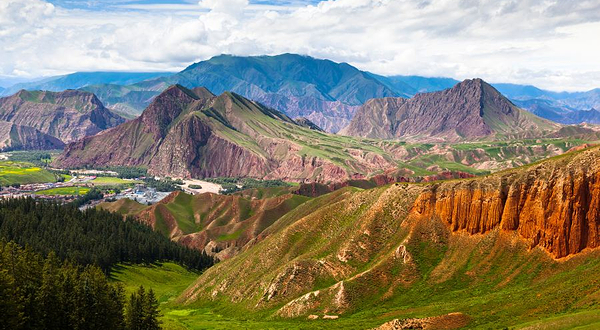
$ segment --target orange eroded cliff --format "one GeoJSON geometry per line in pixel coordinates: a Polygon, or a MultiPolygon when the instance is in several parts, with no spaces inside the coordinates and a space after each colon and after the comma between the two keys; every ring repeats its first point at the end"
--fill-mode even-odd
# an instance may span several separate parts
{"type": "Polygon", "coordinates": [[[584,151],[565,155],[553,160],[528,167],[504,172],[478,179],[455,182],[449,182],[432,185],[419,196],[412,207],[411,214],[418,217],[438,217],[450,226],[452,231],[466,231],[472,234],[484,233],[497,228],[508,231],[517,231],[521,236],[529,241],[531,247],[541,246],[557,259],[577,253],[586,248],[594,248],[600,246],[600,148],[596,147],[584,151]]]}

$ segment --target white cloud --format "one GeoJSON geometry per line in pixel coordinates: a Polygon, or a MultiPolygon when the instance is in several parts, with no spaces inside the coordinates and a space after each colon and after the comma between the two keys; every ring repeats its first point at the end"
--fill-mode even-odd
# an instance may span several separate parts
{"type": "Polygon", "coordinates": [[[336,0],[324,1],[315,6],[283,7],[250,3],[246,0],[204,0],[188,5],[140,5],[116,11],[88,11],[55,7],[41,0],[3,0],[0,6],[0,75],[43,75],[86,70],[178,70],[196,61],[222,53],[245,55],[272,54],[291,52],[348,62],[360,68],[382,74],[415,74],[433,76],[450,76],[458,79],[480,77],[493,82],[529,83],[553,90],[582,90],[600,86],[600,63],[597,59],[600,47],[596,40],[600,34],[600,2],[593,0],[569,1],[547,0],[442,0],[420,1],[396,0],[336,0]]]}

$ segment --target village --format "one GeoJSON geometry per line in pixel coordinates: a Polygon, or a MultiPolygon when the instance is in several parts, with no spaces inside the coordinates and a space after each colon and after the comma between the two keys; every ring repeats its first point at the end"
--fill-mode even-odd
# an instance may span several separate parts
{"type": "MultiPolygon", "coordinates": [[[[29,197],[37,199],[50,200],[65,203],[71,202],[85,195],[92,189],[96,188],[102,191],[102,199],[91,199],[81,206],[82,209],[92,207],[104,201],[112,201],[127,198],[143,204],[150,205],[158,202],[165,198],[174,190],[180,190],[193,195],[207,192],[219,194],[222,187],[217,184],[200,180],[186,179],[178,179],[174,182],[183,183],[174,187],[168,191],[158,191],[155,187],[151,187],[146,184],[145,177],[126,179],[118,178],[116,172],[100,170],[70,170],[66,180],[62,182],[53,182],[22,184],[0,187],[0,199],[24,198],[29,197]]],[[[152,177],[156,181],[160,181],[161,177],[152,177]]],[[[59,172],[66,170],[58,169],[52,169],[59,172]]]]}

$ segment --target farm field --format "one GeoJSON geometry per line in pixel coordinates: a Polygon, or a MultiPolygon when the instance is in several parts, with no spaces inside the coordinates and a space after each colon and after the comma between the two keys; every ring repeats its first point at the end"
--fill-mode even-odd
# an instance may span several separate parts
{"type": "Polygon", "coordinates": [[[87,187],[72,186],[68,187],[60,187],[42,190],[35,192],[36,195],[84,195],[88,192],[89,192],[91,188],[87,187]]]}
{"type": "Polygon", "coordinates": [[[0,186],[6,186],[16,184],[25,184],[36,183],[55,182],[56,180],[54,174],[44,169],[27,162],[4,161],[0,161],[0,186]]]}
{"type": "Polygon", "coordinates": [[[95,179],[90,181],[90,183],[97,185],[130,185],[134,184],[141,183],[143,182],[139,180],[129,180],[116,177],[96,177],[95,179]]]}

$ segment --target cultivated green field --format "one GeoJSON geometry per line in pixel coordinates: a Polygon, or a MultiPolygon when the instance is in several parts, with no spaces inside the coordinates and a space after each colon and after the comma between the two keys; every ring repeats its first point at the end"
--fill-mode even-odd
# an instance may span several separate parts
{"type": "Polygon", "coordinates": [[[55,182],[56,180],[54,175],[48,171],[30,163],[10,161],[0,161],[0,185],[5,186],[16,184],[42,183],[49,182],[55,182]]]}
{"type": "Polygon", "coordinates": [[[96,185],[129,185],[138,183],[142,183],[142,181],[138,180],[126,180],[121,178],[115,177],[97,177],[93,180],[89,182],[96,185]]]}
{"type": "Polygon", "coordinates": [[[84,195],[91,190],[87,187],[83,187],[73,186],[71,187],[60,187],[43,190],[41,190],[34,193],[37,195],[84,195]]]}

